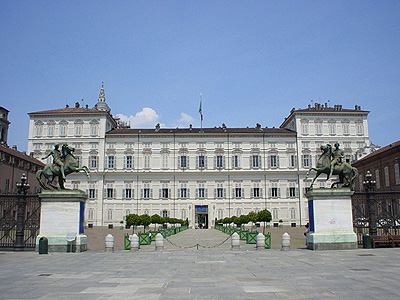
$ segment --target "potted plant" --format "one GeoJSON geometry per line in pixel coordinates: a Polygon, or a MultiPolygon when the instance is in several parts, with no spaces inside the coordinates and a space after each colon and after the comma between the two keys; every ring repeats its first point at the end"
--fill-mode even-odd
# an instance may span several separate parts
{"type": "Polygon", "coordinates": [[[266,223],[271,221],[272,217],[270,212],[267,210],[266,209],[259,211],[257,214],[257,221],[259,222],[263,222],[264,224],[263,233],[265,236],[265,231],[266,223]]]}
{"type": "Polygon", "coordinates": [[[279,222],[279,228],[283,228],[283,220],[281,219],[277,222],[279,222]]]}

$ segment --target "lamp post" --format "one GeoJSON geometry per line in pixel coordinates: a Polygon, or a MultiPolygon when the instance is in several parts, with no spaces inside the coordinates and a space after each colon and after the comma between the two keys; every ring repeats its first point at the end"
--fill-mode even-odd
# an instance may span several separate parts
{"type": "Polygon", "coordinates": [[[27,190],[31,187],[30,186],[27,182],[27,178],[25,174],[23,174],[21,178],[21,182],[17,182],[16,185],[19,196],[18,199],[17,224],[16,229],[16,240],[15,244],[14,249],[18,251],[22,251],[24,247],[24,221],[25,217],[26,199],[27,190]]]}
{"type": "Polygon", "coordinates": [[[367,179],[363,181],[363,183],[366,193],[368,206],[369,214],[369,232],[370,236],[376,236],[377,234],[377,219],[375,207],[374,195],[374,191],[376,183],[376,181],[372,179],[372,174],[368,170],[366,176],[365,174],[365,179],[367,179]]]}

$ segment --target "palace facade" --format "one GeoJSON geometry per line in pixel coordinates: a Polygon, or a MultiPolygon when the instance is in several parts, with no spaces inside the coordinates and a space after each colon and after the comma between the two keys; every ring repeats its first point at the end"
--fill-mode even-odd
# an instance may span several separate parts
{"type": "MultiPolygon", "coordinates": [[[[92,108],[78,106],[29,113],[30,119],[28,149],[37,158],[41,158],[51,150],[56,142],[65,142],[75,147],[75,154],[81,165],[85,165],[91,170],[91,178],[87,179],[83,172],[67,176],[69,187],[86,191],[89,199],[86,204],[86,223],[96,226],[118,225],[125,216],[131,213],[167,216],[189,220],[191,226],[201,222],[213,227],[215,219],[267,209],[272,213],[271,225],[277,226],[280,219],[285,226],[301,226],[308,222],[307,203],[304,193],[312,178],[305,182],[304,177],[309,168],[315,164],[320,152],[319,148],[322,144],[339,142],[346,153],[346,160],[351,161],[358,151],[369,144],[367,117],[369,113],[356,105],[353,109],[345,109],[336,104],[333,108],[318,103],[305,109],[293,109],[279,128],[264,128],[258,124],[250,128],[229,128],[223,124],[219,127],[199,129],[194,127],[170,129],[162,128],[157,124],[154,129],[132,129],[120,122],[111,115],[102,85],[97,104],[92,108]]],[[[317,187],[329,186],[324,177],[317,181],[317,187]]]]}

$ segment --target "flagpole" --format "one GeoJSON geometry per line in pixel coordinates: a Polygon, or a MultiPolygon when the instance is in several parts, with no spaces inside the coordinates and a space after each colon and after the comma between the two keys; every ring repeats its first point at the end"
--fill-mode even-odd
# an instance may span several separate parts
{"type": "Polygon", "coordinates": [[[203,119],[202,108],[202,93],[200,93],[200,101],[201,115],[201,131],[203,131],[202,128],[203,119]]]}

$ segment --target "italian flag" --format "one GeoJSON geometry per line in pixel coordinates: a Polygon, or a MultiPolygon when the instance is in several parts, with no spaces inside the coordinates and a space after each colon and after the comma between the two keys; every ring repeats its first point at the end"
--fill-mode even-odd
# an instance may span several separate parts
{"type": "Polygon", "coordinates": [[[202,105],[202,93],[200,93],[200,99],[199,112],[201,117],[201,121],[203,121],[202,105]]]}

